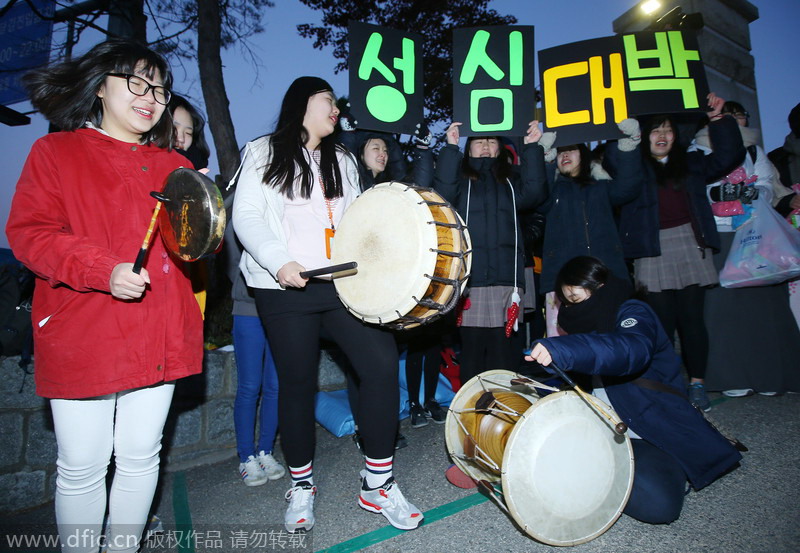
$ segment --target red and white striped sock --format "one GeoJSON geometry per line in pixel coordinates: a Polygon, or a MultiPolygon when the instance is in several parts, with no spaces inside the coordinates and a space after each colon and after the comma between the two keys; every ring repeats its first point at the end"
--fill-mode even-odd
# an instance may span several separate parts
{"type": "Polygon", "coordinates": [[[365,456],[366,472],[365,480],[367,486],[373,489],[381,486],[392,477],[393,465],[393,456],[383,459],[376,459],[365,456]]]}
{"type": "Polygon", "coordinates": [[[307,482],[313,486],[313,480],[312,461],[301,467],[295,467],[289,466],[292,483],[292,487],[294,487],[301,482],[307,482]]]}

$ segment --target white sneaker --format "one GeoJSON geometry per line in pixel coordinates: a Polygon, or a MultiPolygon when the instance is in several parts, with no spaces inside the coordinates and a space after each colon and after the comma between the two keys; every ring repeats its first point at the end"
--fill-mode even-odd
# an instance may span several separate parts
{"type": "Polygon", "coordinates": [[[250,486],[257,486],[262,485],[267,482],[268,477],[257,460],[253,455],[250,455],[246,461],[239,464],[239,473],[245,485],[250,486]]]}
{"type": "Polygon", "coordinates": [[[317,488],[307,483],[303,483],[289,489],[285,495],[286,500],[290,502],[286,511],[284,521],[286,530],[292,534],[301,530],[308,531],[312,529],[315,523],[313,508],[317,488]]]}
{"type": "Polygon", "coordinates": [[[285,472],[285,468],[277,461],[271,453],[267,454],[263,450],[258,453],[256,459],[269,480],[277,480],[284,476],[285,472]]]}
{"type": "Polygon", "coordinates": [[[753,394],[753,389],[737,389],[725,390],[721,393],[725,396],[734,398],[743,397],[749,396],[753,394]]]}
{"type": "Polygon", "coordinates": [[[368,511],[384,515],[393,526],[402,530],[408,530],[417,529],[424,519],[423,514],[412,504],[406,500],[393,477],[377,489],[365,489],[366,479],[362,485],[359,497],[359,506],[368,511]]]}
{"type": "Polygon", "coordinates": [[[759,395],[770,397],[774,397],[780,394],[777,393],[779,392],[759,392],[758,391],[759,395]]]}

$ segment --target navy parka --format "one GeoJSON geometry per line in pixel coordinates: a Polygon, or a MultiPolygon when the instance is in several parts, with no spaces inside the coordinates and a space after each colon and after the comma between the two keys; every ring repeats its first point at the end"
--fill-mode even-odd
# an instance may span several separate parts
{"type": "Polygon", "coordinates": [[[548,163],[545,168],[549,190],[548,199],[536,210],[545,215],[545,227],[540,294],[554,291],[556,275],[564,263],[577,256],[588,255],[598,258],[619,278],[629,280],[628,273],[613,211],[613,207],[629,202],[641,194],[642,182],[642,158],[638,147],[632,151],[626,152],[618,151],[617,142],[610,142],[607,149],[614,150],[618,157],[618,172],[613,180],[606,178],[594,179],[583,185],[557,171],[556,163],[548,163]]]}
{"type": "Polygon", "coordinates": [[[648,305],[638,300],[627,300],[618,310],[614,331],[610,333],[575,334],[539,340],[550,353],[554,362],[564,370],[600,376],[613,407],[622,420],[639,436],[673,457],[682,467],[693,487],[698,490],[706,486],[736,465],[741,459],[741,455],[704,417],[685,397],[680,361],[656,315],[648,305]],[[642,387],[633,382],[639,377],[650,379],[674,388],[677,394],[642,387]]]}
{"type": "MultiPolygon", "coordinates": [[[[709,132],[714,151],[709,156],[700,151],[686,152],[687,171],[685,178],[685,188],[689,201],[692,228],[699,247],[710,248],[717,253],[720,248],[720,241],[715,222],[706,193],[706,185],[717,181],[743,163],[746,151],[734,117],[725,116],[709,123],[709,132]]],[[[643,162],[644,182],[642,192],[636,199],[622,206],[620,213],[619,232],[626,259],[636,259],[646,257],[656,257],[661,255],[659,234],[660,228],[658,189],[655,172],[651,164],[643,162]]],[[[617,154],[610,149],[604,159],[604,165],[613,176],[616,172],[619,162],[617,154]]],[[[642,140],[648,140],[649,136],[643,136],[642,140]]]]}

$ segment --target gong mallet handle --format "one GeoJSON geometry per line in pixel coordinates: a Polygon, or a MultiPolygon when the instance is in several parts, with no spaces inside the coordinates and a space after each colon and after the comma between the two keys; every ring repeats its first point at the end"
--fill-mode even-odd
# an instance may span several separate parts
{"type": "Polygon", "coordinates": [[[344,271],[355,269],[358,267],[357,262],[344,263],[300,272],[299,275],[302,278],[309,278],[344,271]]]}
{"type": "Polygon", "coordinates": [[[156,205],[146,234],[131,271],[136,274],[140,274],[144,261],[145,256],[148,249],[162,204],[161,197],[156,205]]]}
{"type": "MultiPolygon", "coordinates": [[[[551,361],[550,365],[557,374],[591,407],[606,418],[612,423],[615,423],[614,418],[599,405],[568,376],[555,362],[551,361]]],[[[618,434],[622,435],[627,431],[628,427],[624,422],[619,422],[614,425],[614,431],[618,434]]]]}

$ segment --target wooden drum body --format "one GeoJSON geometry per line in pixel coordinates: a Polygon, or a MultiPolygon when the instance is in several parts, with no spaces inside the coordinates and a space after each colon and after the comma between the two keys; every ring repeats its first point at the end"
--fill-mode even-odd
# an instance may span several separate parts
{"type": "Polygon", "coordinates": [[[462,387],[453,399],[448,413],[445,432],[448,451],[458,467],[476,481],[501,482],[501,499],[512,518],[530,536],[544,543],[561,546],[577,545],[594,539],[611,527],[621,514],[629,497],[633,481],[633,453],[629,437],[614,432],[614,425],[586,404],[579,395],[571,391],[557,392],[540,399],[532,387],[515,383],[519,376],[508,371],[494,370],[478,375],[462,387]],[[512,405],[524,407],[528,402],[530,406],[522,413],[512,405]],[[498,449],[502,449],[502,461],[497,463],[498,449]]]}
{"type": "Polygon", "coordinates": [[[357,273],[350,275],[336,275],[334,280],[338,295],[348,310],[363,321],[402,329],[415,327],[430,322],[453,308],[461,295],[470,271],[471,261],[471,244],[467,229],[457,212],[437,193],[431,189],[415,187],[398,182],[380,183],[365,192],[350,205],[336,231],[332,252],[332,265],[354,261],[358,264],[357,273]]]}

